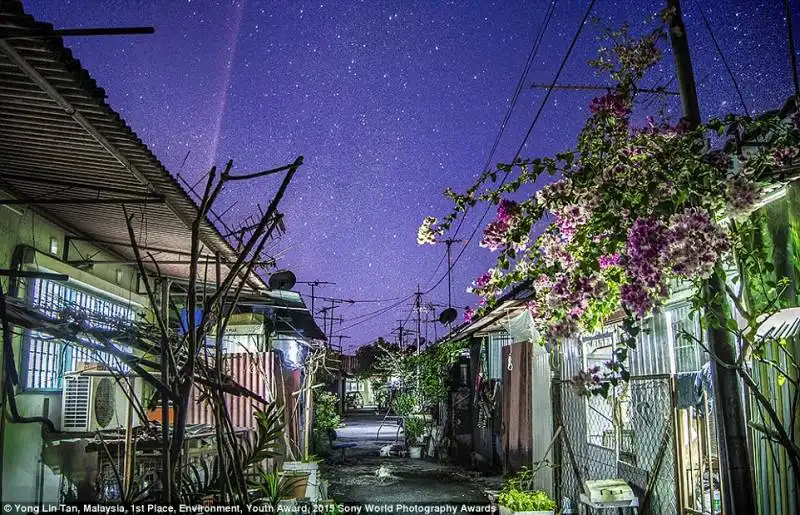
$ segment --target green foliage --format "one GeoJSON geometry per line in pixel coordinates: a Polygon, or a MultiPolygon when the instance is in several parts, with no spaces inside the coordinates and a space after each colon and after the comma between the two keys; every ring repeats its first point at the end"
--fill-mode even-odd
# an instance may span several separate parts
{"type": "MultiPolygon", "coordinates": [[[[255,412],[256,436],[254,443],[246,438],[237,439],[231,450],[243,474],[248,478],[263,476],[263,472],[258,468],[267,459],[280,455],[280,444],[284,431],[283,410],[273,402],[255,412]]],[[[228,464],[227,477],[223,476],[219,461],[215,458],[210,464],[202,461],[197,464],[191,463],[183,471],[179,486],[181,499],[188,504],[195,503],[207,495],[221,495],[227,484],[236,485],[236,476],[233,464],[228,464]]],[[[234,496],[247,497],[246,492],[234,492],[234,496]]],[[[148,497],[149,501],[156,499],[148,497]]]]}
{"type": "Polygon", "coordinates": [[[417,399],[413,393],[402,393],[395,396],[393,402],[393,409],[396,415],[402,417],[406,417],[418,409],[417,399]]]}
{"type": "Polygon", "coordinates": [[[380,375],[383,371],[377,367],[381,355],[386,351],[399,351],[399,346],[385,341],[383,338],[378,338],[375,342],[361,347],[356,351],[357,367],[356,375],[361,379],[366,379],[376,375],[380,375]]]}
{"type": "Polygon", "coordinates": [[[277,508],[281,500],[290,498],[294,487],[301,479],[281,473],[274,464],[270,471],[261,470],[250,482],[250,486],[254,491],[252,502],[253,505],[258,506],[270,505],[273,509],[277,508]]]}
{"type": "Polygon", "coordinates": [[[507,488],[498,493],[498,503],[514,512],[537,511],[551,511],[556,509],[556,503],[545,491],[525,491],[512,488],[507,488]]]}
{"type": "Polygon", "coordinates": [[[327,434],[328,431],[333,430],[341,426],[341,418],[337,411],[338,398],[335,394],[328,392],[316,390],[314,396],[314,419],[313,423],[315,432],[319,434],[327,434]]]}
{"type": "Polygon", "coordinates": [[[427,428],[427,424],[424,416],[410,415],[403,418],[403,428],[406,440],[409,446],[416,444],[425,433],[427,428]]]}

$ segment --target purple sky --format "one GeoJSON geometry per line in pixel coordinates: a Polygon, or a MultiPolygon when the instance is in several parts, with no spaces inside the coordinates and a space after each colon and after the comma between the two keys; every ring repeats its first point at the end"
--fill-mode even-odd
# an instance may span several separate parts
{"type": "MultiPolygon", "coordinates": [[[[440,193],[449,185],[461,192],[483,169],[549,1],[507,2],[354,2],[322,0],[313,3],[240,1],[26,0],[27,12],[60,28],[154,25],[156,35],[131,37],[69,38],[66,43],[108,94],[108,100],[169,169],[193,183],[212,165],[234,159],[234,171],[249,172],[285,164],[302,154],[306,158],[282,205],[288,231],[277,247],[279,266],[293,270],[300,281],[329,281],[337,284],[317,288],[318,295],[359,300],[396,299],[337,307],[335,333],[351,336],[341,343],[351,348],[390,334],[392,328],[410,317],[412,294],[419,282],[426,302],[447,304],[447,282],[444,277],[444,245],[417,247],[415,234],[424,215],[444,215],[450,206],[440,193]]],[[[782,8],[780,1],[683,1],[704,117],[743,109],[699,12],[704,10],[752,114],[779,107],[792,92],[782,8]]],[[[521,155],[549,155],[571,145],[587,114],[588,102],[599,93],[555,91],[521,155]]],[[[525,84],[551,82],[589,1],[560,1],[525,84]]],[[[521,143],[544,92],[527,88],[523,90],[492,163],[510,160],[521,143]]],[[[453,268],[453,302],[460,309],[475,301],[465,290],[473,278],[493,264],[493,255],[477,246],[476,237],[453,268]]],[[[234,225],[269,201],[278,181],[268,177],[244,189],[231,189],[220,203],[220,211],[237,202],[224,218],[234,225]]],[[[559,83],[608,84],[585,64],[596,54],[598,26],[586,26],[559,83]]],[[[614,27],[627,20],[640,27],[642,20],[662,7],[661,1],[620,2],[599,0],[592,14],[614,27]]],[[[661,68],[648,77],[648,85],[663,85],[674,75],[669,55],[661,68]]],[[[485,208],[478,209],[466,220],[458,237],[468,238],[485,208]]],[[[669,115],[676,116],[679,103],[675,97],[666,103],[669,115]]],[[[434,324],[428,324],[428,338],[433,339],[434,324]]]]}

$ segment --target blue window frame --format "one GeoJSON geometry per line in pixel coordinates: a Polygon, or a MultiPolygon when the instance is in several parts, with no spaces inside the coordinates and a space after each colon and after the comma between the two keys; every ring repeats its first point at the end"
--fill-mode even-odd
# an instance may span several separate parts
{"type": "MultiPolygon", "coordinates": [[[[79,347],[31,329],[26,336],[26,350],[23,354],[22,381],[24,390],[60,390],[63,373],[76,370],[78,362],[100,363],[115,370],[127,371],[127,367],[116,358],[107,353],[94,351],[79,347]]],[[[31,282],[28,298],[29,303],[40,310],[47,316],[57,320],[61,311],[68,307],[92,315],[108,319],[134,320],[135,312],[130,307],[65,284],[44,279],[37,279],[31,282]]],[[[102,319],[88,322],[99,328],[111,328],[102,319]]],[[[121,350],[130,350],[120,346],[121,350]]]]}

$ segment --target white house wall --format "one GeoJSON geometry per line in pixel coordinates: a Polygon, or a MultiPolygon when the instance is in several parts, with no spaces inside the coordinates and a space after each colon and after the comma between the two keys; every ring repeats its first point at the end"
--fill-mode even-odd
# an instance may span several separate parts
{"type": "MultiPolygon", "coordinates": [[[[2,502],[29,502],[34,501],[55,502],[59,500],[61,477],[42,464],[42,441],[40,423],[18,424],[6,420],[3,449],[2,502]]],[[[19,245],[30,245],[45,254],[50,254],[51,237],[56,239],[59,258],[63,249],[65,231],[42,217],[26,206],[12,209],[0,205],[0,268],[9,269],[14,249],[19,245]]],[[[58,425],[61,407],[61,393],[39,393],[17,392],[16,401],[21,417],[43,416],[45,408],[45,400],[49,401],[47,416],[58,425]]],[[[106,282],[117,285],[121,290],[136,291],[136,272],[133,267],[121,265],[96,264],[89,275],[106,282]],[[121,280],[117,284],[117,269],[122,273],[121,280]]],[[[70,259],[76,259],[81,255],[86,256],[93,255],[100,250],[82,242],[76,242],[77,252],[73,246],[70,252],[70,259]]],[[[22,338],[15,337],[13,343],[15,364],[20,371],[22,338]]],[[[93,257],[98,260],[111,260],[115,257],[102,252],[93,257]]],[[[4,292],[7,292],[8,281],[4,279],[4,292]]],[[[21,288],[20,295],[26,293],[21,288]]],[[[76,269],[75,275],[80,275],[76,269]]]]}

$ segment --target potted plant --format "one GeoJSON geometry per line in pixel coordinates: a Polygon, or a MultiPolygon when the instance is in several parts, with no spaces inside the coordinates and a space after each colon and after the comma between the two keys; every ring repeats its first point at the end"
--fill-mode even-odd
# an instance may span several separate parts
{"type": "Polygon", "coordinates": [[[320,480],[319,469],[319,463],[320,459],[314,455],[309,455],[301,461],[285,461],[282,466],[282,471],[286,477],[293,478],[293,488],[296,494],[294,498],[298,499],[306,497],[313,502],[320,500],[319,491],[320,480]]]}
{"type": "Polygon", "coordinates": [[[532,489],[533,479],[540,467],[531,470],[523,466],[520,471],[508,479],[504,487],[497,495],[497,501],[500,506],[500,511],[502,515],[522,514],[553,515],[556,508],[556,502],[544,491],[532,489]]]}
{"type": "Polygon", "coordinates": [[[262,470],[250,484],[254,489],[253,495],[254,497],[252,504],[255,506],[271,506],[274,512],[277,510],[280,503],[285,500],[299,498],[295,495],[299,492],[301,499],[305,494],[306,481],[301,485],[295,483],[299,481],[292,476],[279,472],[274,465],[271,471],[262,470]]]}
{"type": "Polygon", "coordinates": [[[341,426],[341,418],[337,411],[338,399],[336,395],[329,392],[317,391],[314,397],[314,418],[313,422],[314,434],[314,446],[316,452],[324,455],[328,450],[329,433],[341,426]]]}
{"type": "Polygon", "coordinates": [[[529,491],[507,486],[497,496],[497,501],[500,506],[500,511],[501,515],[516,515],[520,514],[531,515],[553,515],[556,507],[556,503],[545,491],[529,491]]]}
{"type": "Polygon", "coordinates": [[[406,440],[406,445],[409,452],[409,457],[416,459],[422,458],[421,457],[422,446],[420,444],[420,438],[424,435],[426,428],[426,422],[423,415],[412,415],[404,417],[403,421],[403,428],[406,440]]]}

